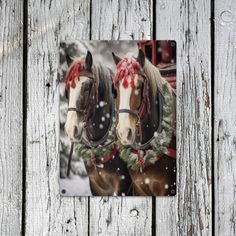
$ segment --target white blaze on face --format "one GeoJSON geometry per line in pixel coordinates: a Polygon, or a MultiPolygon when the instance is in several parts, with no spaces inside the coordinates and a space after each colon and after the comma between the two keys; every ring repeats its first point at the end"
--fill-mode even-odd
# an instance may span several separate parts
{"type": "MultiPolygon", "coordinates": [[[[118,118],[119,118],[117,129],[118,135],[123,145],[129,145],[133,143],[135,138],[135,124],[131,124],[130,118],[130,114],[128,113],[120,113],[118,118]],[[130,131],[132,135],[130,137],[129,135],[130,131]]],[[[120,81],[119,86],[120,95],[120,99],[119,110],[124,109],[131,110],[130,106],[130,102],[132,91],[133,90],[130,85],[131,77],[129,76],[128,75],[127,79],[129,86],[126,88],[123,87],[122,82],[123,81],[120,81]]],[[[138,76],[139,75],[135,75],[134,81],[135,79],[135,85],[137,84],[138,76]]]]}
{"type": "MultiPolygon", "coordinates": [[[[78,115],[76,111],[68,111],[67,114],[67,118],[65,126],[65,131],[67,135],[71,141],[75,141],[74,133],[75,131],[75,126],[80,133],[83,126],[82,122],[80,125],[78,115]]],[[[76,85],[74,89],[70,87],[69,99],[69,103],[68,108],[76,108],[76,104],[78,99],[81,92],[82,83],[88,80],[89,80],[89,78],[81,76],[79,82],[76,78],[75,81],[76,85]]]]}

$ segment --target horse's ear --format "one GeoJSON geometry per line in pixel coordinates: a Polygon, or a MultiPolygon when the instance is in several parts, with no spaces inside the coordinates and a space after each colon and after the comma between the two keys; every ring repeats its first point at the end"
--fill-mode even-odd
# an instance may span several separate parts
{"type": "Polygon", "coordinates": [[[144,50],[139,49],[139,53],[137,59],[137,60],[142,67],[144,67],[145,61],[145,55],[143,51],[144,50]]]}
{"type": "Polygon", "coordinates": [[[112,52],[113,59],[116,65],[121,61],[121,58],[114,54],[116,53],[112,52]]]}
{"type": "Polygon", "coordinates": [[[68,67],[70,67],[73,62],[73,60],[67,53],[66,55],[66,59],[68,67]]]}
{"type": "Polygon", "coordinates": [[[93,61],[92,55],[89,50],[88,52],[87,50],[87,54],[85,60],[86,70],[91,71],[92,71],[92,67],[93,61]]]}

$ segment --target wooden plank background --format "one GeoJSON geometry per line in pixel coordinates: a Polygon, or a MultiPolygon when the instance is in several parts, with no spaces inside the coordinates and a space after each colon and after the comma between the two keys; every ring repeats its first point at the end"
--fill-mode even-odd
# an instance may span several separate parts
{"type": "Polygon", "coordinates": [[[0,235],[142,235],[228,235],[236,235],[236,177],[235,173],[236,165],[236,63],[236,3],[232,0],[224,2],[217,0],[176,1],[172,0],[105,0],[101,1],[83,0],[5,1],[0,1],[0,168],[0,235]],[[133,197],[102,197],[64,198],[60,196],[58,180],[59,170],[59,122],[58,118],[59,104],[57,71],[58,63],[58,49],[60,40],[79,39],[111,39],[115,40],[128,39],[151,39],[151,38],[177,40],[177,76],[178,82],[177,97],[178,179],[177,177],[178,192],[176,197],[169,198],[133,197]]]}

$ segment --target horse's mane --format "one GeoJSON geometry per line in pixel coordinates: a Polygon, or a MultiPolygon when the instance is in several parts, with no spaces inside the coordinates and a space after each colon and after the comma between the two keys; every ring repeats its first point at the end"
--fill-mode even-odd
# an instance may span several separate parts
{"type": "Polygon", "coordinates": [[[106,99],[109,103],[111,99],[111,91],[112,86],[111,85],[112,83],[113,73],[109,68],[104,66],[100,63],[99,62],[93,65],[93,72],[95,75],[97,81],[96,82],[99,88],[100,99],[104,100],[106,99]],[[110,96],[106,96],[108,95],[103,92],[108,91],[110,95],[110,96]]]}
{"type": "Polygon", "coordinates": [[[160,73],[157,67],[156,67],[147,59],[145,59],[144,69],[143,67],[144,72],[149,80],[150,80],[150,84],[152,88],[153,94],[153,95],[157,94],[157,90],[159,89],[162,93],[162,78],[160,73]]]}

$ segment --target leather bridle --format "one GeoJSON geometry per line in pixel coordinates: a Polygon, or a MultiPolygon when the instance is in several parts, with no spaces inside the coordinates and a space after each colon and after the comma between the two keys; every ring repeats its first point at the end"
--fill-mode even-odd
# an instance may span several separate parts
{"type": "Polygon", "coordinates": [[[81,71],[80,72],[80,76],[84,76],[87,77],[93,81],[93,84],[91,90],[90,88],[90,93],[88,97],[87,102],[85,106],[85,109],[81,109],[76,107],[69,107],[67,111],[74,111],[79,114],[83,115],[84,118],[82,119],[85,121],[87,120],[87,116],[89,111],[90,106],[90,102],[92,98],[92,95],[93,93],[96,98],[96,101],[98,101],[98,90],[95,77],[93,73],[85,70],[81,71]],[[94,93],[91,92],[93,89],[94,93]]]}
{"type": "Polygon", "coordinates": [[[87,128],[87,126],[89,114],[91,107],[91,101],[93,100],[93,96],[95,97],[96,103],[97,105],[98,103],[98,88],[96,82],[95,75],[90,72],[83,70],[85,71],[80,71],[80,76],[85,76],[91,79],[92,79],[93,83],[91,90],[90,88],[90,93],[88,98],[87,103],[85,106],[85,109],[81,109],[76,107],[69,107],[67,111],[74,111],[79,114],[83,115],[83,121],[85,124],[83,128],[84,130],[85,128],[85,133],[84,133],[86,138],[85,139],[82,135],[82,139],[83,143],[91,148],[95,148],[105,142],[109,133],[113,121],[112,118],[114,115],[114,106],[112,103],[112,109],[111,120],[108,131],[106,133],[99,141],[88,141],[91,140],[91,136],[88,131],[87,128]]]}
{"type": "MultiPolygon", "coordinates": [[[[117,112],[117,116],[122,113],[126,113],[134,116],[137,117],[135,127],[136,125],[136,138],[137,136],[141,142],[143,136],[142,131],[142,120],[145,114],[150,114],[151,111],[149,97],[149,86],[147,77],[143,70],[135,70],[134,74],[137,74],[142,76],[144,80],[144,84],[142,96],[142,101],[138,109],[137,110],[125,109],[119,109],[117,112]]],[[[160,133],[162,129],[161,130],[161,125],[163,113],[163,97],[160,91],[158,91],[158,99],[159,111],[158,132],[160,133]]],[[[151,141],[153,140],[154,136],[152,138],[142,145],[140,141],[138,144],[135,140],[135,143],[130,146],[134,149],[143,149],[141,150],[147,149],[150,145],[151,141]]],[[[118,122],[118,117],[117,120],[118,122]]]]}

